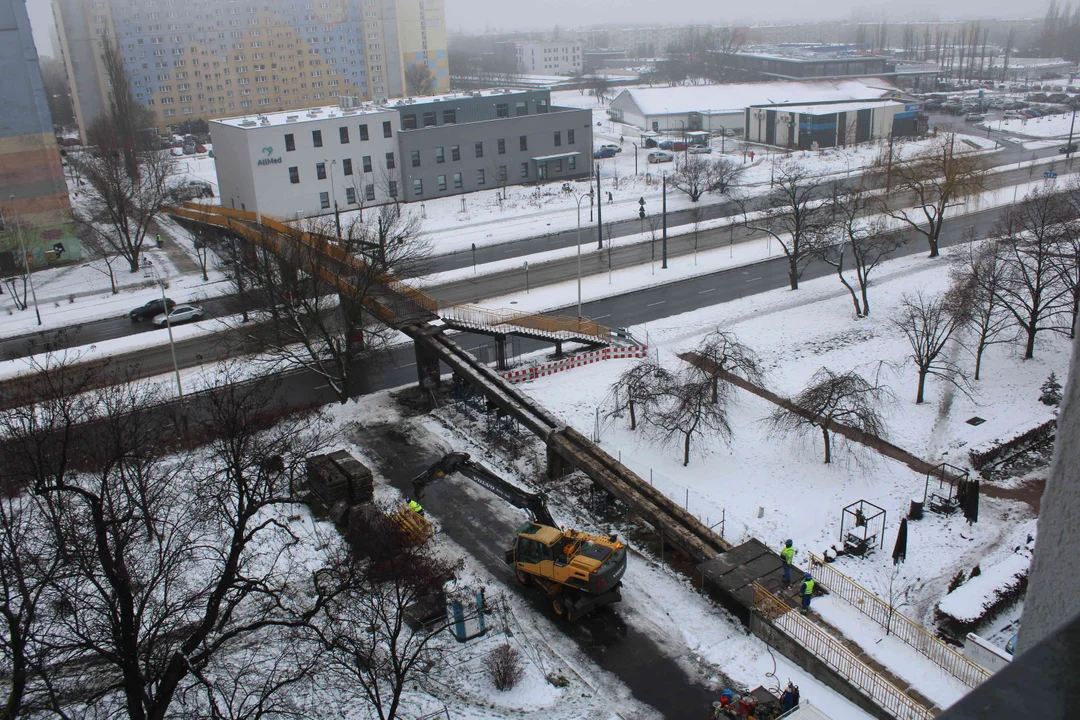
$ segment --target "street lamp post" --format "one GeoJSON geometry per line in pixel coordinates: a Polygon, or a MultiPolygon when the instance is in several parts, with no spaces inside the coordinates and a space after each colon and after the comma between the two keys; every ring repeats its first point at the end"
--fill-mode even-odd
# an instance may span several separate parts
{"type": "Polygon", "coordinates": [[[584,198],[588,196],[591,202],[593,198],[593,192],[591,186],[589,193],[575,193],[575,197],[577,202],[577,290],[578,300],[577,304],[578,312],[578,318],[582,318],[582,277],[581,254],[581,203],[584,198]]]}
{"type": "Polygon", "coordinates": [[[161,291],[166,326],[168,331],[170,349],[174,370],[179,400],[183,406],[184,398],[178,364],[176,356],[173,332],[171,326],[170,311],[165,293],[165,278],[159,272],[156,265],[151,265],[152,271],[161,291]]]}
{"type": "Polygon", "coordinates": [[[16,229],[16,234],[19,240],[26,277],[29,285],[37,319],[37,324],[41,327],[42,321],[34,287],[33,280],[22,231],[20,219],[18,213],[14,209],[15,196],[12,194],[8,197],[12,203],[16,229]]]}
{"type": "Polygon", "coordinates": [[[667,219],[666,196],[666,170],[663,174],[662,207],[662,221],[663,225],[662,236],[662,264],[661,269],[667,269],[667,219]]]}
{"type": "Polygon", "coordinates": [[[332,189],[332,195],[334,210],[336,230],[338,238],[341,238],[340,214],[338,204],[336,198],[336,191],[334,177],[334,167],[337,163],[337,159],[335,159],[330,162],[330,177],[332,189]]]}
{"type": "Polygon", "coordinates": [[[1068,141],[1066,147],[1066,159],[1070,159],[1073,149],[1073,133],[1077,109],[1077,104],[1074,98],[1072,117],[1070,125],[1070,131],[1068,141]]]}

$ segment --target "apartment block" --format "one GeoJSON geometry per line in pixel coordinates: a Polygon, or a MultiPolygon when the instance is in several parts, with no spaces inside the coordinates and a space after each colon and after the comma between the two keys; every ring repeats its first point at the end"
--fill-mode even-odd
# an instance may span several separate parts
{"type": "Polygon", "coordinates": [[[583,64],[582,46],[580,42],[572,41],[552,42],[536,42],[516,43],[518,70],[526,74],[557,75],[572,75],[582,72],[583,64]]]}
{"type": "Polygon", "coordinates": [[[79,259],[79,245],[75,235],[67,189],[58,146],[55,138],[39,64],[24,0],[0,0],[0,96],[4,101],[0,133],[0,273],[8,274],[22,269],[23,248],[31,268],[79,259]]]}
{"type": "Polygon", "coordinates": [[[53,0],[61,51],[72,87],[77,123],[82,131],[108,106],[109,89],[101,59],[107,40],[119,45],[136,100],[153,110],[159,130],[189,120],[295,110],[327,105],[341,95],[380,99],[405,94],[404,69],[415,62],[433,63],[437,78],[441,60],[447,82],[444,0],[324,0],[307,4],[291,0],[53,0]]]}

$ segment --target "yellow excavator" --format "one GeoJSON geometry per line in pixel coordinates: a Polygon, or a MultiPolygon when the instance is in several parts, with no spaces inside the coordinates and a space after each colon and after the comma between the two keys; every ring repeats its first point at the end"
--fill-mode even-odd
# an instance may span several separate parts
{"type": "Polygon", "coordinates": [[[413,495],[420,499],[427,485],[449,475],[460,473],[515,506],[529,512],[533,519],[518,528],[512,547],[505,552],[506,563],[514,566],[517,578],[523,585],[535,585],[548,596],[557,615],[568,620],[578,619],[601,607],[621,601],[621,579],[627,567],[627,549],[614,535],[599,536],[559,528],[548,510],[544,495],[526,491],[507,482],[471,459],[468,453],[457,452],[446,455],[413,480],[413,495]]]}

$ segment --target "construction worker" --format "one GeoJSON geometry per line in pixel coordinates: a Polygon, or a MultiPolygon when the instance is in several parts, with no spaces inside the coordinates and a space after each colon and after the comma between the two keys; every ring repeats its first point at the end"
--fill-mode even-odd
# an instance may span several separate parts
{"type": "Polygon", "coordinates": [[[414,512],[419,515],[424,515],[424,511],[422,507],[418,502],[414,500],[409,497],[406,497],[406,501],[408,508],[414,512]]]}
{"type": "Polygon", "coordinates": [[[792,562],[797,550],[793,546],[793,541],[788,538],[785,542],[780,554],[783,564],[783,581],[785,585],[790,584],[791,579],[790,575],[792,562]]]}
{"type": "Polygon", "coordinates": [[[815,583],[811,575],[808,571],[803,577],[801,604],[801,611],[803,615],[807,614],[810,607],[812,595],[815,583]]]}

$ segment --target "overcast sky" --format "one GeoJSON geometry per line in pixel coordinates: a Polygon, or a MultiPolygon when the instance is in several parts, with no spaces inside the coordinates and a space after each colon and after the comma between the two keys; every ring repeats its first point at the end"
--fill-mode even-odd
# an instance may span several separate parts
{"type": "MultiPolygon", "coordinates": [[[[890,0],[872,2],[857,0],[771,0],[766,11],[757,16],[752,9],[738,9],[745,4],[731,2],[719,3],[714,0],[446,0],[447,27],[452,31],[481,32],[487,29],[549,29],[558,24],[565,29],[597,24],[687,25],[694,23],[727,24],[746,24],[752,22],[778,23],[846,18],[858,8],[864,17],[878,18],[886,13],[891,21],[917,19],[949,19],[975,17],[1042,17],[1049,0],[1021,3],[1014,0],[909,0],[900,6],[890,0]]],[[[54,55],[49,30],[53,21],[49,0],[26,0],[39,55],[54,55]]]]}

